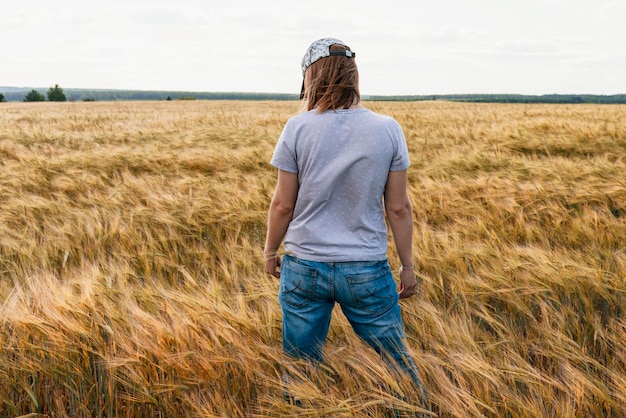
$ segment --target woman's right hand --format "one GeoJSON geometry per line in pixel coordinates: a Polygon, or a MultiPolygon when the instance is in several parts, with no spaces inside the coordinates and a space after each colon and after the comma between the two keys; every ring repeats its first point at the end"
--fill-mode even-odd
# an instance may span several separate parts
{"type": "Polygon", "coordinates": [[[280,273],[281,259],[279,255],[275,255],[270,257],[266,257],[265,262],[265,272],[277,278],[280,278],[280,273]]]}

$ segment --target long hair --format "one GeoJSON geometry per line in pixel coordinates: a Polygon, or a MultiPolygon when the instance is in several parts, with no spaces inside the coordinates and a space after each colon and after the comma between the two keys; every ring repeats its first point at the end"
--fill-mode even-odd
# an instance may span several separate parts
{"type": "MultiPolygon", "coordinates": [[[[360,101],[359,80],[358,70],[354,58],[342,56],[329,56],[312,63],[306,70],[304,80],[304,108],[308,111],[316,108],[320,112],[338,109],[346,109],[360,101]]],[[[331,45],[329,50],[349,50],[349,48],[342,45],[331,45]]]]}

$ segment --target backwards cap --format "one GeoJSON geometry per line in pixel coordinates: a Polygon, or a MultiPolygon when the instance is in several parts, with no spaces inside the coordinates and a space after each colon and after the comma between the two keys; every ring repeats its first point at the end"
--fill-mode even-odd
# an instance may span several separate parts
{"type": "Polygon", "coordinates": [[[322,58],[336,55],[345,56],[353,59],[356,55],[354,52],[347,50],[330,50],[330,45],[342,45],[349,49],[349,47],[343,42],[334,38],[322,38],[312,43],[307,50],[301,62],[303,76],[304,76],[306,69],[313,63],[322,58]]]}

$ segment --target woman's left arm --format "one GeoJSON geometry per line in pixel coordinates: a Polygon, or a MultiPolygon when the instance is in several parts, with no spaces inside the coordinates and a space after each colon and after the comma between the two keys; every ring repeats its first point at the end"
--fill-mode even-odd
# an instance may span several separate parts
{"type": "Polygon", "coordinates": [[[278,170],[278,177],[277,186],[269,208],[266,240],[264,249],[265,267],[266,272],[279,279],[280,275],[279,269],[281,261],[277,251],[286,233],[289,224],[292,219],[299,188],[298,177],[297,173],[292,173],[282,170],[278,170]]]}

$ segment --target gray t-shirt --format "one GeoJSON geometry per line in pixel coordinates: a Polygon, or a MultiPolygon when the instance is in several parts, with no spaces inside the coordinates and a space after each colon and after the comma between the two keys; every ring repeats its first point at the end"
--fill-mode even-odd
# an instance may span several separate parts
{"type": "Polygon", "coordinates": [[[298,114],[288,120],[278,141],[271,162],[278,169],[298,174],[299,188],[294,213],[284,240],[284,248],[298,258],[323,262],[366,261],[383,260],[387,258],[387,228],[384,218],[383,195],[389,171],[402,171],[410,165],[406,142],[401,127],[393,118],[375,113],[367,109],[345,109],[320,113],[316,110],[298,114]]]}

